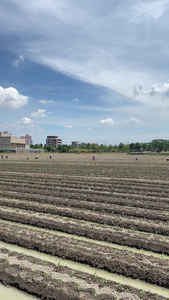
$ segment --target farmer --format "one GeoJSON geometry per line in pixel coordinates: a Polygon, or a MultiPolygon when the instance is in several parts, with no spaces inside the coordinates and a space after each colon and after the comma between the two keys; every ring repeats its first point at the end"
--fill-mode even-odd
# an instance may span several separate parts
{"type": "Polygon", "coordinates": [[[8,155],[6,153],[6,159],[8,159],[8,155]]]}
{"type": "Polygon", "coordinates": [[[3,155],[1,155],[1,159],[3,159],[3,155]]]}
{"type": "Polygon", "coordinates": [[[93,162],[95,159],[95,155],[93,155],[93,162]]]}
{"type": "Polygon", "coordinates": [[[51,154],[49,155],[50,159],[52,159],[52,155],[51,154]]]}

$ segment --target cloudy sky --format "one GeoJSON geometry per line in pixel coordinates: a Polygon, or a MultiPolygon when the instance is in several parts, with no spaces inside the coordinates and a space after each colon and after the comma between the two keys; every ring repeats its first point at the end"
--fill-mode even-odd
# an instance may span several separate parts
{"type": "Polygon", "coordinates": [[[34,143],[45,143],[46,135],[58,135],[66,145],[74,141],[113,144],[137,142],[148,142],[156,138],[169,139],[169,40],[168,36],[169,28],[169,0],[163,0],[50,0],[1,0],[0,9],[0,131],[8,131],[14,136],[31,134],[34,143]]]}

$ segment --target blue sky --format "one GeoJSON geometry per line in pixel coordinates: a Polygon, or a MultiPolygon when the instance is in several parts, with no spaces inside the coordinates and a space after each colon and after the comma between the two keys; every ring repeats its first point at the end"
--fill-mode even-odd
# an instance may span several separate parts
{"type": "Polygon", "coordinates": [[[137,142],[147,142],[157,138],[169,139],[169,41],[168,37],[169,27],[169,0],[150,1],[146,0],[34,0],[25,1],[21,0],[1,0],[0,20],[0,131],[7,131],[14,136],[30,134],[34,143],[45,143],[47,135],[57,135],[62,139],[64,144],[69,144],[73,141],[113,144],[137,142]]]}

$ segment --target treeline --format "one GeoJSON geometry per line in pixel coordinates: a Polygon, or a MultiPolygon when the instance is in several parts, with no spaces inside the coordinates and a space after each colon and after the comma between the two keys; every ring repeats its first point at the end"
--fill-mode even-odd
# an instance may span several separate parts
{"type": "Polygon", "coordinates": [[[45,153],[46,152],[58,152],[67,153],[65,152],[72,153],[79,153],[83,152],[89,153],[87,152],[98,153],[106,152],[111,153],[113,152],[118,153],[136,153],[157,152],[155,153],[164,152],[169,152],[169,140],[157,139],[155,139],[148,143],[139,143],[139,142],[127,144],[119,143],[119,145],[106,145],[102,144],[98,145],[92,144],[87,143],[82,145],[81,147],[77,147],[70,145],[60,145],[56,148],[54,147],[41,144],[31,145],[31,148],[44,148],[45,153]]]}

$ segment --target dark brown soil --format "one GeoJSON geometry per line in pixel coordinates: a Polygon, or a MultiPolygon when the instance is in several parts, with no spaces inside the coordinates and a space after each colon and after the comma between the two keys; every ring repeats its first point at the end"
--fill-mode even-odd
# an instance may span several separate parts
{"type": "Polygon", "coordinates": [[[14,286],[40,298],[46,300],[54,300],[58,299],[67,300],[86,300],[90,299],[105,300],[114,299],[129,300],[141,299],[148,300],[162,300],[167,298],[139,290],[110,281],[106,280],[97,276],[91,275],[78,271],[74,271],[71,269],[66,267],[60,266],[35,258],[22,254],[17,254],[19,253],[9,251],[5,249],[0,249],[0,279],[2,283],[14,286]]]}
{"type": "Polygon", "coordinates": [[[127,246],[131,246],[140,249],[144,249],[146,250],[169,255],[169,238],[161,236],[148,233],[141,234],[132,230],[123,230],[119,228],[101,225],[93,224],[95,223],[84,222],[67,218],[68,219],[64,219],[58,216],[46,215],[46,214],[30,212],[18,209],[17,211],[13,209],[5,208],[0,208],[0,217],[5,220],[17,222],[50,229],[55,230],[62,231],[68,233],[86,237],[91,238],[97,240],[105,241],[122,245],[127,246]]]}
{"type": "MultiPolygon", "coordinates": [[[[14,201],[10,200],[12,201],[12,206],[26,209],[25,208],[33,210],[39,212],[45,212],[51,214],[56,214],[65,217],[87,221],[108,225],[115,226],[120,226],[118,227],[153,233],[163,235],[169,235],[169,227],[167,222],[157,222],[150,220],[143,220],[138,218],[136,219],[121,216],[113,215],[85,210],[75,208],[63,207],[53,206],[44,204],[28,202],[24,201],[18,202],[20,201],[14,201]]],[[[3,208],[0,215],[3,219],[3,208]]],[[[8,205],[8,201],[4,200],[3,201],[8,205]]],[[[9,206],[11,206],[10,203],[9,201],[9,206]]]]}
{"type": "MultiPolygon", "coordinates": [[[[56,206],[67,207],[71,207],[89,210],[93,211],[104,212],[104,213],[127,216],[131,216],[139,218],[150,219],[154,220],[169,221],[169,212],[161,212],[153,207],[152,211],[146,208],[130,207],[120,205],[101,203],[97,201],[93,202],[86,201],[73,199],[69,199],[63,198],[63,192],[61,198],[52,197],[46,196],[40,196],[37,194],[28,194],[20,192],[18,197],[17,195],[17,200],[21,199],[22,202],[11,201],[12,195],[15,200],[16,194],[16,190],[13,194],[9,191],[4,193],[1,190],[0,194],[1,198],[0,199],[0,205],[13,206],[9,204],[13,202],[16,208],[17,203],[21,205],[17,207],[23,208],[27,207],[28,209],[36,207],[36,205],[44,204],[48,205],[53,203],[49,212],[55,213],[56,206]],[[2,198],[3,195],[6,199],[2,198]]],[[[161,208],[161,203],[159,205],[161,208]]]]}
{"type": "MultiPolygon", "coordinates": [[[[149,213],[149,209],[153,209],[155,213],[162,210],[160,216],[169,212],[169,198],[160,198],[136,195],[131,195],[133,194],[128,195],[124,193],[113,193],[112,196],[102,195],[99,196],[83,194],[83,196],[79,196],[79,194],[75,193],[58,192],[53,195],[46,195],[39,193],[35,195],[29,192],[27,194],[24,190],[23,193],[20,189],[19,193],[14,190],[8,190],[0,189],[0,197],[4,197],[9,199],[16,198],[16,194],[18,199],[23,199],[31,201],[36,201],[50,203],[58,203],[59,206],[67,202],[73,206],[73,203],[83,201],[91,203],[91,206],[94,202],[100,206],[100,203],[105,204],[104,208],[108,206],[110,210],[110,205],[116,205],[120,206],[119,209],[123,208],[123,215],[128,206],[131,208],[131,215],[132,213],[132,208],[138,208],[136,209],[142,208],[149,213]]],[[[154,213],[151,212],[150,216],[154,213]]],[[[141,213],[138,214],[141,216],[141,213]]],[[[134,212],[136,211],[138,210],[134,210],[134,212]]]]}
{"type": "MultiPolygon", "coordinates": [[[[124,248],[118,250],[114,247],[100,245],[93,241],[88,242],[69,237],[58,236],[51,232],[42,232],[38,230],[24,229],[21,223],[57,230],[93,239],[111,242],[125,246],[129,246],[169,255],[169,182],[168,171],[169,165],[164,156],[143,156],[136,162],[134,156],[124,155],[98,155],[93,163],[91,155],[62,155],[54,154],[51,161],[47,154],[39,155],[39,160],[34,160],[34,154],[28,161],[25,155],[9,155],[9,160],[0,160],[0,218],[6,220],[20,223],[21,227],[14,225],[10,225],[1,221],[0,232],[1,240],[25,247],[37,250],[71,260],[137,279],[168,288],[169,284],[169,275],[168,260],[164,260],[162,254],[159,259],[145,254],[147,253],[137,254],[133,251],[129,251],[124,248]]],[[[139,291],[129,293],[128,287],[123,287],[123,293],[115,294],[108,293],[108,285],[105,292],[98,293],[97,298],[93,294],[93,287],[85,287],[83,291],[77,287],[77,281],[72,283],[70,275],[66,283],[64,279],[62,287],[58,286],[52,276],[47,276],[40,268],[41,262],[38,263],[38,276],[32,276],[33,269],[30,273],[29,258],[25,258],[23,271],[19,263],[4,267],[5,273],[0,275],[8,282],[37,295],[42,299],[59,299],[126,299],[130,300],[145,299],[162,299],[157,296],[146,295],[139,291]],[[70,289],[71,296],[67,296],[70,289]],[[14,275],[16,272],[18,281],[14,275]]],[[[88,283],[87,274],[84,274],[84,283],[88,283]]],[[[114,285],[111,291],[117,291],[114,285]]],[[[60,277],[62,271],[57,270],[60,277]]]]}
{"type": "Polygon", "coordinates": [[[2,224],[0,230],[0,236],[1,240],[7,242],[31,249],[33,249],[60,257],[83,263],[115,273],[141,280],[169,288],[169,270],[165,260],[161,259],[134,253],[130,251],[115,249],[101,245],[97,245],[89,242],[82,241],[78,242],[77,240],[65,237],[58,236],[53,234],[36,231],[6,224],[2,224]]]}

